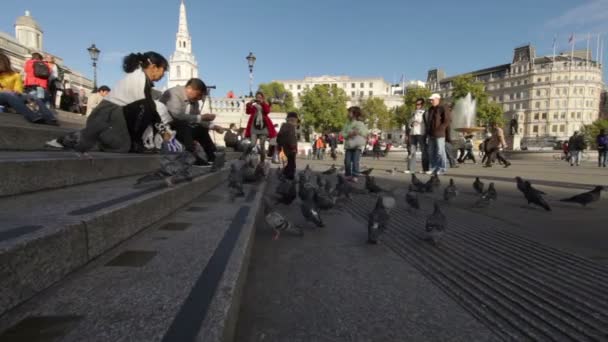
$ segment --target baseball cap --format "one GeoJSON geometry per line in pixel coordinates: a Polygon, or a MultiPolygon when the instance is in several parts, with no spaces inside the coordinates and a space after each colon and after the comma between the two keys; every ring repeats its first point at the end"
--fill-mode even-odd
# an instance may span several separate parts
{"type": "Polygon", "coordinates": [[[441,99],[441,96],[439,94],[435,93],[433,94],[428,98],[431,99],[441,99]]]}

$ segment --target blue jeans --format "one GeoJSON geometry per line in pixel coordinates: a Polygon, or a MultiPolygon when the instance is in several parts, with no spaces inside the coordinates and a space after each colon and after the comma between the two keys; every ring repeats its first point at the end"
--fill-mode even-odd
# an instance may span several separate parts
{"type": "Polygon", "coordinates": [[[16,112],[24,116],[28,121],[33,122],[43,120],[46,122],[51,121],[55,121],[55,116],[45,105],[41,100],[24,95],[10,92],[0,92],[0,105],[13,108],[16,112]],[[27,98],[32,101],[35,101],[39,108],[38,112],[31,111],[25,103],[27,98]]]}
{"type": "Polygon", "coordinates": [[[598,149],[598,166],[601,167],[605,167],[607,166],[608,152],[608,148],[603,148],[605,149],[598,149]]]}
{"type": "Polygon", "coordinates": [[[358,176],[360,173],[359,165],[360,161],[361,151],[360,149],[346,149],[345,152],[345,176],[358,176]]]}
{"type": "Polygon", "coordinates": [[[439,172],[446,172],[447,159],[445,147],[445,137],[429,137],[429,148],[430,170],[436,173],[439,172]]]}
{"type": "Polygon", "coordinates": [[[570,150],[570,157],[571,155],[570,164],[572,165],[576,164],[578,166],[580,163],[581,151],[577,150],[570,150]]]}

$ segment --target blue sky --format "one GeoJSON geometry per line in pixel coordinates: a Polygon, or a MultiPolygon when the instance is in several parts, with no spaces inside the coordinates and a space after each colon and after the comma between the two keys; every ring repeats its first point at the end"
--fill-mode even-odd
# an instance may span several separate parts
{"type": "MultiPolygon", "coordinates": [[[[252,50],[258,59],[255,68],[255,84],[276,79],[292,79],[318,75],[382,76],[389,81],[398,80],[403,73],[407,79],[425,79],[428,68],[441,67],[450,75],[510,62],[514,47],[530,42],[537,47],[537,54],[551,54],[553,38],[557,34],[558,50],[569,50],[567,39],[575,31],[579,41],[576,48],[586,48],[583,39],[589,33],[603,33],[608,44],[608,0],[577,1],[573,0],[526,0],[498,1],[476,0],[450,1],[446,0],[426,1],[381,0],[374,1],[332,0],[294,1],[290,0],[226,1],[186,0],[190,30],[200,73],[206,83],[218,85],[216,96],[224,95],[230,89],[239,95],[248,91],[248,74],[245,56],[252,50]]],[[[92,75],[87,49],[93,41],[102,51],[99,67],[99,84],[113,85],[121,76],[121,59],[127,52],[155,50],[168,58],[174,49],[180,0],[54,0],[2,0],[0,30],[14,34],[14,20],[28,9],[44,29],[44,49],[64,58],[69,66],[92,75]]],[[[595,39],[592,50],[595,55],[595,39]]]]}

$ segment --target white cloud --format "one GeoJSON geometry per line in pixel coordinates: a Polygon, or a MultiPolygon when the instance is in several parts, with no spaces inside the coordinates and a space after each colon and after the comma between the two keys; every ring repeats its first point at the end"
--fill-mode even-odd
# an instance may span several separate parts
{"type": "Polygon", "coordinates": [[[546,26],[553,29],[568,29],[575,30],[578,28],[585,28],[592,29],[596,32],[606,32],[608,29],[608,0],[594,0],[568,10],[559,16],[551,19],[547,21],[546,26]]]}

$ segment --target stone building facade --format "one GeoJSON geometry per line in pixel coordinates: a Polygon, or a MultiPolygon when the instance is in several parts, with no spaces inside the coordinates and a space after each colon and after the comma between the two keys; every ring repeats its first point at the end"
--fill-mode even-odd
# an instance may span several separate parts
{"type": "MultiPolygon", "coordinates": [[[[591,53],[584,50],[552,56],[537,57],[534,46],[526,45],[515,49],[511,63],[466,73],[474,76],[476,80],[483,82],[489,95],[489,99],[502,105],[505,113],[505,122],[510,122],[513,118],[517,119],[517,131],[522,138],[522,144],[531,145],[547,145],[553,141],[566,139],[584,125],[589,124],[598,119],[601,93],[603,89],[602,65],[592,58],[591,53]]],[[[452,82],[456,76],[447,77],[441,69],[433,69],[428,72],[427,85],[432,91],[441,94],[445,101],[451,101],[452,82]]]]}
{"type": "Polygon", "coordinates": [[[67,81],[69,86],[76,90],[84,90],[86,94],[90,93],[93,88],[93,81],[85,76],[81,73],[74,70],[65,65],[62,58],[47,52],[43,50],[43,31],[41,27],[33,17],[29,11],[26,11],[24,16],[17,18],[15,25],[15,35],[14,37],[9,34],[4,32],[0,32],[0,51],[8,56],[14,69],[18,71],[22,72],[26,60],[30,59],[32,53],[37,52],[46,55],[54,55],[57,65],[64,71],[64,80],[67,81]]]}

